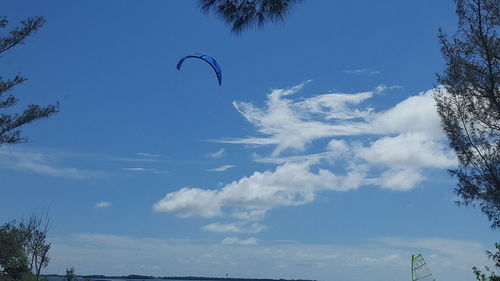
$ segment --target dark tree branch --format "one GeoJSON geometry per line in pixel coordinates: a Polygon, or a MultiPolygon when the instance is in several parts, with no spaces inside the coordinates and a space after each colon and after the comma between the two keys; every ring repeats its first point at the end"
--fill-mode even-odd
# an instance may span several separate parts
{"type": "MultiPolygon", "coordinates": [[[[5,52],[18,44],[22,44],[24,39],[33,34],[42,27],[46,20],[42,17],[33,17],[21,22],[22,26],[13,30],[9,32],[9,36],[5,37],[0,40],[0,54],[5,52]]],[[[5,21],[3,26],[7,25],[7,21],[4,17],[3,21],[5,21]]]]}
{"type": "Polygon", "coordinates": [[[449,172],[458,178],[456,192],[460,199],[459,203],[466,205],[478,205],[491,222],[492,229],[500,226],[500,95],[499,40],[496,34],[500,24],[500,0],[456,0],[456,10],[459,24],[457,33],[450,39],[440,30],[439,37],[443,56],[447,62],[447,66],[443,74],[436,77],[446,90],[440,90],[434,96],[442,123],[443,128],[447,135],[451,145],[458,157],[459,167],[449,172]]]}
{"type": "MultiPolygon", "coordinates": [[[[59,111],[59,104],[45,106],[33,105],[28,105],[21,113],[3,113],[0,111],[0,145],[8,143],[17,143],[25,141],[27,139],[21,136],[20,127],[33,121],[51,116],[59,111]]],[[[21,22],[20,26],[8,32],[6,36],[0,37],[0,55],[17,45],[23,44],[25,39],[38,31],[46,21],[43,17],[32,17],[21,22]]],[[[18,100],[13,94],[6,95],[6,93],[11,91],[14,87],[24,82],[27,79],[17,75],[9,80],[3,80],[0,76],[0,110],[15,106],[18,100]]],[[[8,23],[7,19],[4,17],[0,19],[0,28],[5,28],[8,23]]],[[[36,257],[32,262],[37,262],[36,257]]]]}

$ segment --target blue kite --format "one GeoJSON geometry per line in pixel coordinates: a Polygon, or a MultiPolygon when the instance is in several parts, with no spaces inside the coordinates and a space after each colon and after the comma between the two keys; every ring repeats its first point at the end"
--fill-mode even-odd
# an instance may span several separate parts
{"type": "Polygon", "coordinates": [[[216,60],[213,58],[204,54],[199,53],[195,53],[184,57],[180,59],[177,65],[177,69],[180,70],[181,66],[186,59],[189,58],[197,58],[203,60],[208,63],[212,67],[216,74],[218,81],[219,85],[221,85],[222,81],[222,72],[220,67],[216,60]]]}

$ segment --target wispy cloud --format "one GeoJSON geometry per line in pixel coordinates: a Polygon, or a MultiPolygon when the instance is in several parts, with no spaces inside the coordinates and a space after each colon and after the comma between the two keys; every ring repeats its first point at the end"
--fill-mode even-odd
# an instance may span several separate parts
{"type": "Polygon", "coordinates": [[[262,137],[252,137],[219,141],[225,143],[259,145],[276,145],[272,156],[277,156],[287,151],[298,152],[304,151],[311,142],[319,139],[350,136],[373,135],[386,135],[412,132],[425,134],[435,139],[439,139],[444,136],[431,94],[432,90],[409,98],[394,107],[384,112],[375,112],[373,108],[359,106],[364,102],[373,97],[377,89],[373,91],[351,94],[338,93],[320,95],[305,99],[299,98],[295,101],[286,97],[297,93],[303,88],[305,83],[288,89],[273,90],[268,96],[268,100],[265,107],[259,108],[251,104],[242,102],[234,102],[233,104],[246,120],[255,126],[262,137]]]}
{"type": "Polygon", "coordinates": [[[106,201],[104,201],[96,203],[95,208],[106,208],[111,206],[111,203],[106,201]]]}
{"type": "Polygon", "coordinates": [[[150,171],[153,169],[145,168],[138,167],[134,167],[132,168],[122,168],[123,170],[130,171],[136,171],[140,172],[145,171],[150,171]]]}
{"type": "Polygon", "coordinates": [[[397,238],[382,238],[351,245],[282,243],[275,241],[262,241],[255,238],[226,237],[221,241],[210,241],[206,242],[174,239],[143,238],[90,233],[63,237],[52,237],[51,260],[46,272],[64,272],[69,264],[89,274],[98,274],[115,275],[124,272],[139,272],[143,274],[160,276],[173,275],[181,276],[186,274],[219,276],[221,272],[238,273],[239,277],[260,278],[277,277],[275,278],[330,280],[332,275],[339,280],[351,281],[364,280],[373,280],[374,275],[380,280],[404,280],[409,274],[411,253],[423,252],[435,276],[442,280],[467,281],[472,279],[471,266],[481,264],[488,264],[484,247],[474,242],[434,238],[418,237],[413,239],[397,238]]]}
{"type": "Polygon", "coordinates": [[[143,157],[145,156],[137,157],[129,157],[111,156],[107,156],[106,159],[107,160],[125,162],[163,162],[167,161],[167,160],[157,157],[143,157]]]}
{"type": "MultiPolygon", "coordinates": [[[[474,253],[479,254],[484,247],[482,244],[476,242],[457,240],[441,238],[425,238],[415,239],[392,237],[384,237],[377,240],[381,242],[393,247],[408,248],[418,249],[425,250],[429,250],[442,255],[456,256],[460,256],[464,257],[468,255],[468,253],[474,253]]],[[[479,256],[476,258],[480,258],[479,256]]]]}
{"type": "Polygon", "coordinates": [[[152,168],[136,167],[127,167],[121,169],[125,171],[136,172],[150,172],[155,174],[159,174],[168,173],[168,171],[161,170],[156,168],[152,168]]]}
{"type": "Polygon", "coordinates": [[[49,155],[44,153],[38,152],[37,153],[24,151],[7,146],[0,147],[0,169],[7,169],[33,173],[54,177],[70,179],[83,180],[93,179],[95,178],[102,177],[104,173],[97,171],[91,171],[67,166],[61,163],[63,162],[58,156],[53,154],[49,155]]]}
{"type": "Polygon", "coordinates": [[[224,165],[216,168],[207,169],[207,170],[210,171],[222,172],[234,167],[237,167],[233,165],[224,165]]]}
{"type": "Polygon", "coordinates": [[[403,87],[395,85],[391,86],[387,86],[383,84],[378,85],[375,89],[376,94],[377,93],[381,93],[388,90],[400,89],[403,87]]]}
{"type": "Polygon", "coordinates": [[[240,239],[237,237],[227,237],[221,241],[221,244],[228,245],[242,245],[246,246],[257,245],[257,239],[252,237],[247,239],[240,239]]]}
{"type": "Polygon", "coordinates": [[[230,233],[249,233],[254,234],[259,233],[266,229],[266,226],[257,223],[239,222],[235,222],[237,223],[223,224],[219,223],[215,223],[209,224],[203,227],[203,230],[211,232],[230,233]]]}
{"type": "Polygon", "coordinates": [[[259,133],[269,137],[256,137],[228,140],[220,140],[220,142],[239,144],[262,145],[276,145],[272,156],[276,156],[287,150],[298,151],[304,151],[311,142],[316,139],[338,136],[359,135],[369,129],[367,124],[356,120],[369,118],[372,109],[368,108],[361,110],[351,110],[348,106],[358,104],[373,96],[372,92],[359,93],[351,95],[345,94],[326,94],[307,99],[294,102],[286,97],[294,94],[301,90],[305,84],[301,84],[289,89],[283,89],[273,90],[268,96],[268,100],[265,108],[258,108],[249,103],[235,102],[233,104],[243,117],[257,128],[259,133]]]}
{"type": "Polygon", "coordinates": [[[380,74],[380,72],[376,70],[366,69],[368,68],[364,68],[362,69],[344,70],[343,72],[347,74],[362,75],[376,75],[380,74]]]}
{"type": "Polygon", "coordinates": [[[225,154],[225,150],[226,149],[222,148],[221,149],[215,152],[207,154],[207,157],[214,158],[220,158],[225,154]]]}
{"type": "Polygon", "coordinates": [[[157,158],[162,157],[161,155],[148,153],[140,152],[135,154],[138,156],[145,157],[157,158]]]}

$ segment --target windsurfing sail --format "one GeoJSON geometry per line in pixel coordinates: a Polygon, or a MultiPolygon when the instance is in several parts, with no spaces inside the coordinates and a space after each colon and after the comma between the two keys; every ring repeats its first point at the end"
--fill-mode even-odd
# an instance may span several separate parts
{"type": "Polygon", "coordinates": [[[411,281],[436,281],[433,276],[431,272],[422,255],[420,254],[413,254],[411,260],[411,269],[412,277],[411,281]]]}
{"type": "Polygon", "coordinates": [[[219,65],[216,60],[212,57],[199,53],[195,53],[184,57],[180,59],[177,65],[177,68],[179,71],[184,61],[185,60],[189,58],[195,58],[200,59],[206,62],[212,67],[216,74],[218,81],[219,85],[221,85],[222,81],[222,71],[219,65]]]}

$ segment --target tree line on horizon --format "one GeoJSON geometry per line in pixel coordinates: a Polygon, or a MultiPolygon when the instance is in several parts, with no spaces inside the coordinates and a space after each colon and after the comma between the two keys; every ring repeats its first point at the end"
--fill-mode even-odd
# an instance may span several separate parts
{"type": "Polygon", "coordinates": [[[316,281],[318,280],[300,279],[281,279],[259,278],[243,278],[223,277],[225,278],[217,277],[188,276],[163,276],[141,275],[134,274],[130,275],[115,276],[97,275],[75,275],[75,270],[73,267],[66,270],[66,275],[60,275],[56,274],[42,275],[45,277],[63,277],[65,281],[75,281],[79,278],[88,281],[111,281],[108,279],[145,280],[157,279],[162,280],[174,280],[197,281],[217,281],[221,280],[228,281],[316,281]]]}
{"type": "MultiPolygon", "coordinates": [[[[451,37],[440,29],[439,34],[442,55],[446,63],[446,67],[443,73],[437,75],[437,81],[441,86],[434,96],[444,131],[458,159],[458,168],[448,170],[452,176],[457,179],[457,185],[454,191],[459,198],[457,205],[477,207],[485,214],[493,231],[500,230],[500,48],[498,34],[500,23],[500,0],[455,0],[456,12],[458,19],[458,29],[451,37]]],[[[48,228],[36,214],[26,221],[4,223],[0,228],[0,280],[20,280],[27,277],[38,279],[42,268],[48,264],[49,260],[47,253],[51,245],[45,241],[48,228]]],[[[214,13],[221,21],[230,25],[232,34],[239,34],[254,27],[262,28],[268,23],[281,22],[293,10],[294,6],[305,0],[198,0],[199,9],[206,14],[214,13]]],[[[21,127],[36,120],[49,117],[60,111],[59,104],[43,106],[30,104],[21,113],[8,113],[7,109],[17,105],[18,99],[11,92],[14,87],[26,81],[24,77],[18,75],[8,79],[0,78],[0,145],[20,143],[27,140],[21,133],[21,127]]],[[[24,44],[25,39],[35,34],[45,23],[44,17],[29,18],[0,38],[0,55],[17,46],[24,44]]],[[[478,281],[500,281],[500,277],[487,267],[482,271],[474,266],[473,272],[478,281]]],[[[500,243],[495,243],[495,251],[486,253],[495,264],[496,269],[500,270],[500,243]]],[[[8,25],[7,17],[0,17],[0,30],[8,25]]]]}

